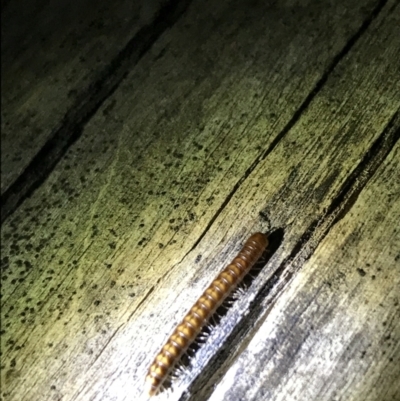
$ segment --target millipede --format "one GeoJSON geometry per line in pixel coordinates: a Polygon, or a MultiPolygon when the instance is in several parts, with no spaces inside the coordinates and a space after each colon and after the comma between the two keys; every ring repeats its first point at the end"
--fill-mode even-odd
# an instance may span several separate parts
{"type": "Polygon", "coordinates": [[[156,357],[150,367],[146,379],[146,385],[150,396],[157,394],[160,390],[176,364],[194,341],[211,317],[222,303],[228,297],[254,265],[261,256],[268,245],[268,236],[262,233],[258,232],[251,235],[245,243],[242,249],[232,261],[213,281],[189,311],[181,322],[176,328],[156,357]]]}

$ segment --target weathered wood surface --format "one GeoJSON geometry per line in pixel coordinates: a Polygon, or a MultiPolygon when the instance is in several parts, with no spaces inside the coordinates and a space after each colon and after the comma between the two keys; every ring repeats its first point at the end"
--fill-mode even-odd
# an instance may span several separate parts
{"type": "Polygon", "coordinates": [[[253,338],[247,348],[234,363],[221,383],[209,399],[213,401],[265,399],[270,400],[398,400],[400,396],[400,217],[400,143],[395,148],[359,195],[356,202],[345,216],[335,224],[274,305],[261,317],[253,338]]]}
{"type": "Polygon", "coordinates": [[[65,149],[79,134],[87,120],[134,65],[146,47],[162,30],[147,28],[156,17],[158,9],[167,1],[157,0],[134,1],[120,0],[110,3],[87,0],[75,2],[66,1],[14,0],[2,7],[2,84],[1,137],[2,141],[1,174],[1,192],[22,190],[25,185],[27,191],[36,177],[29,175],[15,183],[32,161],[30,169],[43,170],[55,163],[65,149]],[[18,187],[10,189],[12,183],[18,187]]]}
{"type": "MultiPolygon", "coordinates": [[[[251,231],[285,227],[284,242],[255,281],[249,291],[234,304],[195,359],[193,366],[176,384],[171,399],[206,399],[212,386],[229,370],[218,391],[228,391],[226,385],[237,366],[229,367],[254,336],[241,360],[254,364],[252,351],[269,339],[263,325],[282,330],[295,318],[284,314],[275,324],[271,316],[279,316],[281,305],[290,305],[292,287],[300,292],[316,265],[309,259],[321,240],[325,239],[315,254],[316,262],[321,248],[337,246],[333,223],[353,210],[354,196],[373,190],[382,163],[399,163],[396,151],[387,156],[399,135],[399,66],[394,62],[400,55],[398,2],[323,2],[301,7],[300,3],[255,4],[246,8],[239,2],[193,4],[171,30],[160,38],[88,124],[84,132],[41,187],[2,225],[2,399],[7,400],[117,400],[146,398],[142,384],[149,363],[174,326],[251,231]],[[227,338],[230,342],[219,354],[217,349],[227,338]],[[263,210],[268,222],[259,219],[258,212],[263,210]]],[[[244,392],[247,381],[262,391],[245,399],[265,399],[265,393],[287,398],[291,387],[277,379],[267,390],[249,374],[238,384],[244,392]]],[[[359,331],[359,325],[340,332],[340,319],[331,316],[331,330],[349,338],[359,331]]],[[[361,382],[347,386],[349,398],[355,399],[367,389],[361,382]]],[[[334,392],[343,382],[343,372],[332,373],[328,391],[334,392]]],[[[362,306],[369,287],[361,289],[351,302],[362,306]]],[[[276,369],[275,374],[285,379],[283,365],[294,361],[292,353],[276,369]]],[[[310,365],[308,357],[299,353],[294,366],[310,365]]],[[[380,331],[374,334],[371,354],[379,348],[380,331]]],[[[332,299],[340,297],[342,287],[331,285],[332,299]]],[[[284,347],[294,346],[299,339],[285,338],[284,347]]],[[[387,314],[395,313],[399,305],[387,304],[387,314]]],[[[272,372],[260,369],[254,376],[265,377],[272,372]]],[[[392,343],[391,353],[398,357],[399,350],[392,343]]],[[[393,325],[392,336],[398,335],[398,326],[393,325]]],[[[327,297],[325,308],[334,308],[327,297]]],[[[272,352],[267,343],[265,358],[272,352]]],[[[399,207],[394,195],[393,208],[399,207]]],[[[383,363],[378,373],[385,374],[383,363]]],[[[319,387],[309,392],[318,395],[319,387]]]]}

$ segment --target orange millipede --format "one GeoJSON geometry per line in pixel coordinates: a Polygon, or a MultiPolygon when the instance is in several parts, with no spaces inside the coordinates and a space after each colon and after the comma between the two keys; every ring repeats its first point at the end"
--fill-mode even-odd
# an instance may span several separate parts
{"type": "Polygon", "coordinates": [[[153,395],[157,393],[175,365],[193,342],[209,319],[212,315],[222,303],[232,292],[261,256],[268,245],[268,237],[264,234],[259,232],[250,236],[239,253],[228,266],[227,265],[224,269],[204,292],[187,314],[182,321],[176,328],[154,360],[149,369],[146,379],[149,395],[153,395]]]}

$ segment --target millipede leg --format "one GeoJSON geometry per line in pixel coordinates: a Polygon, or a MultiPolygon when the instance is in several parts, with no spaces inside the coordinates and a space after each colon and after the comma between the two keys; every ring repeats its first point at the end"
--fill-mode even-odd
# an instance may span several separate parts
{"type": "Polygon", "coordinates": [[[176,328],[153,362],[146,377],[146,385],[148,386],[150,395],[156,394],[159,390],[164,388],[171,371],[180,372],[180,364],[175,368],[176,364],[181,362],[181,358],[183,353],[188,356],[187,351],[192,344],[201,341],[205,341],[209,336],[217,323],[213,314],[224,304],[228,296],[228,303],[233,303],[232,298],[238,298],[244,294],[243,286],[237,287],[241,281],[254,265],[264,252],[268,244],[268,239],[266,235],[262,233],[255,233],[247,240],[242,249],[232,261],[213,281],[189,311],[182,321],[176,328]],[[235,289],[233,297],[230,296],[235,289]],[[205,322],[209,322],[204,327],[205,322]]]}

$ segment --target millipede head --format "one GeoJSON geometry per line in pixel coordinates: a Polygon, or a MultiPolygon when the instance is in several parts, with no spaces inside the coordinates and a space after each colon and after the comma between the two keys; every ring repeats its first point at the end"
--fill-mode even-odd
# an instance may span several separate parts
{"type": "Polygon", "coordinates": [[[250,236],[250,237],[246,242],[245,246],[250,243],[252,242],[258,244],[260,248],[265,249],[269,243],[267,235],[260,232],[257,232],[250,236]]]}

